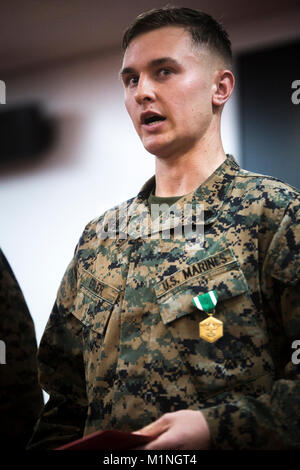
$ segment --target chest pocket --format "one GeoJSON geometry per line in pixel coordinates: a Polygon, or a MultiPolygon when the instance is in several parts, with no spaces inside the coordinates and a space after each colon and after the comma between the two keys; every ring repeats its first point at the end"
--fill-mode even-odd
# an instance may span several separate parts
{"type": "Polygon", "coordinates": [[[74,306],[73,315],[82,322],[85,326],[90,328],[102,336],[104,336],[108,321],[112,311],[120,293],[118,289],[103,282],[98,279],[90,272],[82,269],[80,273],[79,279],[78,294],[74,306]]]}
{"type": "Polygon", "coordinates": [[[248,285],[243,273],[239,266],[237,261],[233,261],[225,266],[220,268],[213,269],[203,275],[197,276],[164,293],[159,285],[155,287],[157,299],[159,304],[161,317],[164,324],[167,324],[186,315],[198,313],[205,319],[207,315],[203,312],[201,312],[194,306],[192,301],[193,297],[215,290],[217,294],[218,301],[216,312],[223,308],[223,301],[232,299],[248,292],[248,285]]]}
{"type": "Polygon", "coordinates": [[[166,284],[158,283],[155,288],[157,300],[162,321],[172,338],[173,345],[177,350],[189,382],[193,381],[198,393],[205,397],[216,395],[229,388],[234,388],[253,381],[253,388],[256,379],[264,375],[270,370],[271,360],[266,349],[267,337],[264,327],[264,321],[258,313],[252,300],[246,279],[237,260],[233,260],[224,266],[217,267],[197,276],[191,278],[166,292],[166,287],[171,285],[171,280],[166,284]],[[218,301],[214,315],[219,320],[223,321],[223,336],[212,344],[199,337],[199,322],[207,318],[207,314],[194,306],[192,301],[193,297],[206,293],[212,290],[216,290],[218,301]]]}

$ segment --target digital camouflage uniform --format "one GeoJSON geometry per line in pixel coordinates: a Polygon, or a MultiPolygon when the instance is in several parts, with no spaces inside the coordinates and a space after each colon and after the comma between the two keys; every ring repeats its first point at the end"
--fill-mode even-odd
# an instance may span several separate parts
{"type": "MultiPolygon", "coordinates": [[[[300,389],[299,370],[291,361],[293,340],[300,339],[300,233],[299,229],[300,197],[297,190],[271,177],[262,176],[242,170],[232,157],[228,158],[195,192],[181,198],[174,206],[181,207],[186,203],[205,204],[204,244],[202,249],[188,249],[185,238],[171,238],[147,237],[150,217],[147,199],[155,183],[154,177],[146,183],[136,198],[127,201],[130,222],[139,225],[143,236],[125,239],[99,238],[99,231],[106,228],[113,210],[87,225],[64,277],[41,343],[39,353],[41,384],[50,397],[31,443],[32,448],[57,446],[100,429],[114,428],[127,431],[136,430],[158,418],[164,413],[184,409],[202,410],[209,425],[214,449],[245,449],[294,448],[300,445],[300,389]],[[214,289],[219,297],[214,316],[224,323],[224,335],[212,344],[199,338],[199,322],[208,316],[193,305],[192,298],[214,289]]],[[[119,234],[126,230],[125,218],[116,228],[119,234]]],[[[178,222],[175,217],[172,223],[174,228],[178,222]]]]}
{"type": "Polygon", "coordinates": [[[9,447],[15,450],[24,449],[32,434],[34,425],[43,407],[42,391],[38,383],[38,376],[36,355],[37,348],[34,325],[18,283],[2,251],[0,249],[0,330],[1,350],[0,373],[0,447],[3,451],[9,447]]]}

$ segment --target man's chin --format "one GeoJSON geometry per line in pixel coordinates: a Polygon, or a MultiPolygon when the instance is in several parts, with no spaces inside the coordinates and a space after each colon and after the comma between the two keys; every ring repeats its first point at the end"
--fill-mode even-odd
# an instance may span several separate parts
{"type": "Polygon", "coordinates": [[[147,151],[153,155],[154,155],[159,158],[166,158],[172,154],[172,147],[171,143],[167,142],[143,142],[144,147],[147,151]]]}

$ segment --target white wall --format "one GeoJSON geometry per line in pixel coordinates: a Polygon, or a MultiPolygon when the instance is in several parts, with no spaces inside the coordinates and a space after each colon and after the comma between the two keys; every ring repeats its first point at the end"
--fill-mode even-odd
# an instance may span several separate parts
{"type": "MultiPolygon", "coordinates": [[[[7,81],[7,104],[36,100],[44,104],[48,113],[58,121],[60,134],[56,147],[50,152],[44,162],[23,172],[8,177],[0,176],[0,196],[1,218],[0,244],[13,269],[22,289],[35,324],[37,337],[39,342],[51,310],[61,278],[72,255],[79,237],[86,223],[110,207],[135,195],[142,185],[154,172],[154,157],[145,151],[136,134],[124,107],[122,85],[118,78],[118,72],[121,64],[119,54],[110,55],[106,57],[69,64],[7,81]]],[[[224,139],[226,151],[237,154],[238,150],[234,101],[229,105],[224,117],[224,139]]]]}

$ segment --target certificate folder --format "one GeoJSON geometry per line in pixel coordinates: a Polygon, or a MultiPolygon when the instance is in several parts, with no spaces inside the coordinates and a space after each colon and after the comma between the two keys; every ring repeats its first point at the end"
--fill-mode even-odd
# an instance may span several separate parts
{"type": "Polygon", "coordinates": [[[98,431],[82,438],[57,448],[56,450],[129,450],[144,445],[154,439],[156,436],[149,436],[141,435],[115,430],[108,430],[104,431],[98,431]]]}

